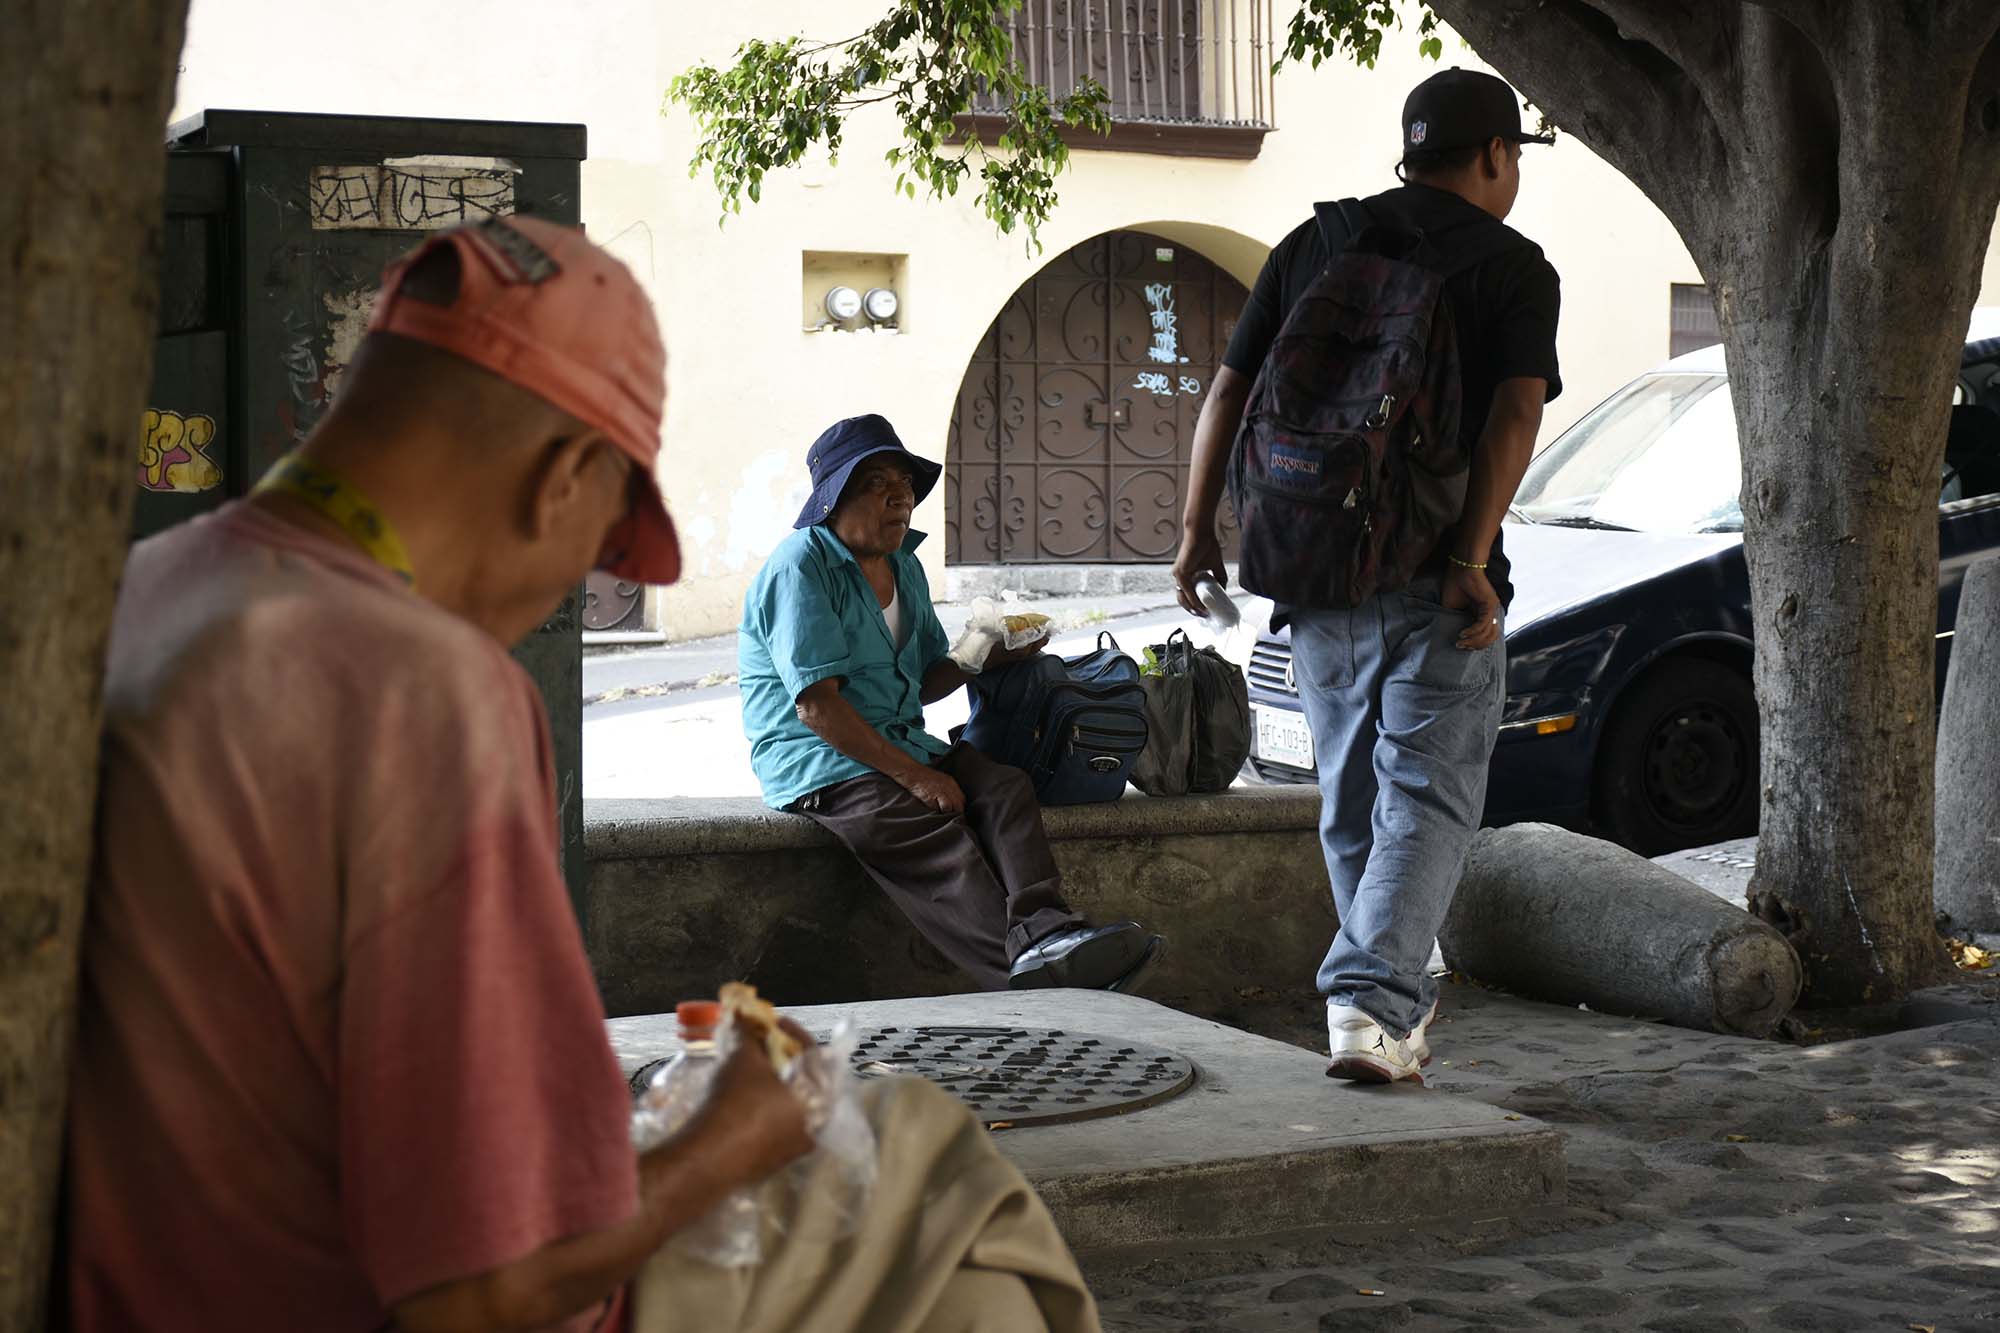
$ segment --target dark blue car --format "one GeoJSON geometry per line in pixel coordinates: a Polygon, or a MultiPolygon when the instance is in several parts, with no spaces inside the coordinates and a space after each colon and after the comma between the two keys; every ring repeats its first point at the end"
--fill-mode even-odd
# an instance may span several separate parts
{"type": "MultiPolygon", "coordinates": [[[[1632,382],[1551,444],[1531,464],[1504,535],[1517,593],[1507,624],[1507,702],[1491,771],[1486,823],[1544,820],[1597,833],[1650,856],[1756,832],[1758,719],[1753,692],[1749,585],[1742,546],[1737,441],[1721,347],[1677,358],[1632,382]]],[[[1940,577],[1937,671],[1941,691],[1964,569],[2000,549],[2000,308],[1976,311],[1954,407],[1940,496],[1940,577]]],[[[1288,635],[1261,635],[1248,668],[1254,727],[1251,772],[1266,782],[1313,782],[1310,740],[1291,675],[1288,635]]]]}

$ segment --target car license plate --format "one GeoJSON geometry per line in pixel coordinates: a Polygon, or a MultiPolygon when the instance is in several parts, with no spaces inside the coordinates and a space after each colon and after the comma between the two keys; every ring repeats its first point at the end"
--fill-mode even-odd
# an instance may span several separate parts
{"type": "Polygon", "coordinates": [[[1295,712],[1253,705],[1257,757],[1296,768],[1310,770],[1315,768],[1313,742],[1304,714],[1295,712]]]}

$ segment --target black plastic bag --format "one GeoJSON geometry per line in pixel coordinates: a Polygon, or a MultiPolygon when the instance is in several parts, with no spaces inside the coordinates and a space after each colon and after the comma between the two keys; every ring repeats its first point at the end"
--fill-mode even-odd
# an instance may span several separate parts
{"type": "Polygon", "coordinates": [[[1147,795],[1162,796],[1217,792],[1231,787],[1250,751],[1250,720],[1247,687],[1242,671],[1211,648],[1196,649],[1184,631],[1176,631],[1165,644],[1148,650],[1149,664],[1141,683],[1146,692],[1147,746],[1131,773],[1131,782],[1147,795]]]}

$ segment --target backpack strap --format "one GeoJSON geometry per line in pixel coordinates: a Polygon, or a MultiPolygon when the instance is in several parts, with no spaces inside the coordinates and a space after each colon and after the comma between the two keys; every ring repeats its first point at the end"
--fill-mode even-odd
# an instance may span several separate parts
{"type": "Polygon", "coordinates": [[[1316,221],[1330,260],[1344,251],[1374,220],[1360,199],[1350,198],[1337,201],[1316,203],[1314,207],[1316,221]]]}
{"type": "MultiPolygon", "coordinates": [[[[1330,261],[1345,251],[1362,232],[1380,222],[1358,198],[1314,204],[1315,218],[1330,261]]],[[[1481,240],[1463,250],[1448,263],[1427,265],[1443,279],[1449,280],[1495,257],[1532,243],[1497,222],[1481,240]]],[[[1405,227],[1421,238],[1422,232],[1405,227]]]]}
{"type": "Polygon", "coordinates": [[[1503,225],[1496,222],[1483,238],[1462,250],[1448,264],[1433,266],[1440,277],[1447,280],[1466,272],[1489,260],[1532,243],[1503,225]]]}

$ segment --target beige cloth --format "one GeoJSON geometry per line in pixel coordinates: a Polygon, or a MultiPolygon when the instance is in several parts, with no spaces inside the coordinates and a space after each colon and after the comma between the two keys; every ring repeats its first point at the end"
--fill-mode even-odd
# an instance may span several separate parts
{"type": "Polygon", "coordinates": [[[764,1263],[744,1270],[717,1268],[667,1247],[651,1260],[636,1281],[632,1333],[1040,1333],[1100,1333],[1095,1304],[1047,1209],[1015,1167],[997,1152],[987,1131],[949,1094],[920,1079],[892,1079],[867,1084],[862,1095],[880,1144],[879,1175],[862,1223],[846,1239],[830,1240],[837,1228],[827,1202],[834,1192],[803,1189],[781,1235],[766,1231],[764,1263]]]}

